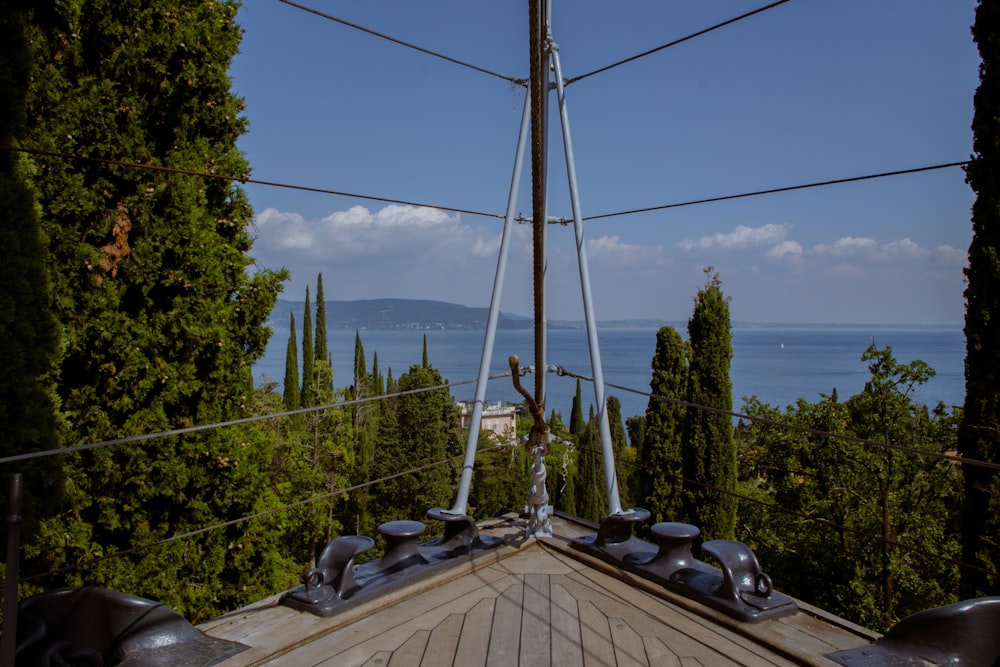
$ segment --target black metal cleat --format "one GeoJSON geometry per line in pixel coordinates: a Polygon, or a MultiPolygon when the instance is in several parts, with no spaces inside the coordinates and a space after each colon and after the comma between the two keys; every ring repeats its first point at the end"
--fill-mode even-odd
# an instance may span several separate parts
{"type": "Polygon", "coordinates": [[[281,598],[281,603],[289,607],[327,617],[339,603],[352,597],[360,587],[355,577],[355,561],[356,557],[374,547],[374,539],[364,536],[349,535],[337,537],[325,546],[315,566],[305,575],[303,586],[287,592],[281,598]]]}
{"type": "Polygon", "coordinates": [[[642,549],[645,543],[634,536],[633,531],[634,524],[648,520],[651,512],[642,508],[635,508],[607,516],[600,525],[596,534],[582,536],[571,541],[574,547],[608,562],[616,564],[622,564],[626,557],[642,549]]]}

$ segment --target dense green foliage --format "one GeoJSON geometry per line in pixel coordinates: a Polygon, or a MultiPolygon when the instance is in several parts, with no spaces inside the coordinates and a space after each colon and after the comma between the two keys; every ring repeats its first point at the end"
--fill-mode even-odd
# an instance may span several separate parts
{"type": "Polygon", "coordinates": [[[750,398],[743,411],[757,421],[739,424],[740,494],[754,500],[740,503],[740,536],[752,546],[781,589],[866,626],[885,629],[911,612],[956,601],[958,569],[950,560],[958,557],[958,524],[961,475],[954,461],[940,456],[921,456],[919,452],[943,455],[954,447],[957,417],[941,404],[931,411],[911,399],[912,390],[934,374],[921,360],[900,365],[889,349],[870,346],[863,355],[872,376],[862,392],[841,403],[835,392],[813,404],[801,399],[785,412],[750,398]],[[911,451],[897,451],[877,443],[904,447],[911,451]],[[790,430],[773,423],[788,423],[800,430],[790,430]],[[831,434],[865,439],[860,442],[831,434]]]}
{"type": "MultiPolygon", "coordinates": [[[[0,364],[4,370],[0,383],[0,456],[51,449],[57,445],[56,418],[57,400],[51,372],[58,353],[59,326],[50,308],[47,275],[48,251],[41,231],[32,182],[32,166],[28,160],[11,152],[0,152],[0,259],[5,269],[0,287],[0,364]]],[[[25,34],[26,13],[11,11],[0,14],[0,96],[5,101],[0,107],[0,143],[11,144],[26,126],[25,105],[31,68],[31,56],[25,34]]],[[[25,477],[24,486],[28,494],[22,512],[32,529],[41,515],[52,509],[47,502],[59,491],[56,484],[58,461],[32,463],[18,468],[25,477]]],[[[5,484],[0,487],[0,516],[7,517],[5,484]]]]}
{"type": "MultiPolygon", "coordinates": [[[[1000,156],[1000,6],[995,2],[979,2],[972,33],[981,55],[980,84],[975,95],[975,115],[973,121],[974,155],[966,170],[967,180],[977,196],[972,211],[973,237],[969,250],[969,264],[966,270],[966,396],[958,449],[964,457],[1000,464],[1000,328],[996,325],[1000,317],[1000,156]]],[[[963,593],[967,596],[1000,595],[1000,476],[995,470],[964,465],[965,503],[963,513],[963,561],[979,568],[963,570],[963,593]]]]}
{"type": "MultiPolygon", "coordinates": [[[[4,226],[19,233],[4,249],[21,253],[24,265],[7,273],[28,282],[3,292],[21,301],[3,309],[24,329],[14,333],[38,382],[18,379],[37,416],[57,405],[63,444],[77,444],[221,421],[247,414],[254,407],[250,365],[262,354],[270,331],[264,326],[284,274],[250,269],[250,209],[243,192],[229,180],[38,155],[4,160],[4,175],[17,175],[0,184],[6,207],[4,226]],[[56,387],[58,403],[51,400],[50,386],[56,387]]],[[[38,6],[21,14],[5,5],[0,17],[10,36],[4,48],[27,45],[28,84],[11,108],[24,123],[6,128],[5,141],[44,151],[240,176],[249,168],[234,143],[246,126],[239,100],[231,94],[227,68],[240,40],[233,3],[186,0],[128,3],[72,0],[38,6]]],[[[270,507],[275,497],[264,491],[271,444],[246,426],[64,456],[60,493],[43,488],[49,515],[28,538],[25,571],[34,572],[123,551],[201,526],[270,507]]],[[[240,525],[216,535],[173,542],[145,554],[105,560],[65,578],[110,586],[172,601],[179,610],[196,617],[259,595],[283,577],[272,558],[275,533],[254,534],[258,526],[240,525]]],[[[33,445],[22,434],[20,447],[51,446],[56,420],[34,418],[33,445]]]]}

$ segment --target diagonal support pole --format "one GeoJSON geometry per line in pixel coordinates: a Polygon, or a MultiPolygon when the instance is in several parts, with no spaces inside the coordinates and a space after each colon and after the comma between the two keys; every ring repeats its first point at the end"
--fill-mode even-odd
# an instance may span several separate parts
{"type": "Polygon", "coordinates": [[[603,372],[593,305],[582,218],[567,108],[561,67],[557,48],[553,46],[550,57],[555,78],[567,173],[574,223],[575,236],[584,312],[593,377],[593,381],[605,473],[610,515],[622,514],[606,401],[603,372]]]}
{"type": "Polygon", "coordinates": [[[471,419],[457,498],[454,506],[448,513],[459,515],[466,513],[472,478],[490,367],[491,365],[509,248],[515,216],[518,187],[520,183],[530,123],[530,96],[526,96],[522,117],[504,224],[498,256],[498,262],[493,288],[471,419]]]}

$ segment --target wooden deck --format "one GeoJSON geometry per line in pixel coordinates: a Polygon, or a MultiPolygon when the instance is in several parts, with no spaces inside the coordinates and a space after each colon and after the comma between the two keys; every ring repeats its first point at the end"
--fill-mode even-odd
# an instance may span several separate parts
{"type": "Polygon", "coordinates": [[[689,601],[679,600],[657,587],[618,572],[569,548],[566,533],[580,532],[581,528],[560,521],[555,538],[524,541],[516,538],[517,525],[504,526],[511,544],[485,553],[475,561],[389,597],[326,619],[278,606],[275,599],[200,626],[207,634],[245,644],[251,648],[221,663],[219,667],[247,667],[259,665],[336,666],[529,666],[753,665],[833,665],[822,654],[868,643],[874,635],[814,611],[801,612],[792,617],[755,624],[740,624],[689,601]]]}

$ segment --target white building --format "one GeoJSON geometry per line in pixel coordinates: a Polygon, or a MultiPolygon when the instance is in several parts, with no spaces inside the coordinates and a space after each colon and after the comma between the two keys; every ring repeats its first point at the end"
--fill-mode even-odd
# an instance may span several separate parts
{"type": "MultiPolygon", "coordinates": [[[[513,441],[516,432],[517,418],[516,406],[506,405],[498,402],[491,404],[484,404],[481,417],[480,430],[490,432],[496,435],[500,442],[513,441]]],[[[460,409],[459,422],[460,428],[467,431],[471,424],[474,401],[457,401],[460,409]]]]}

